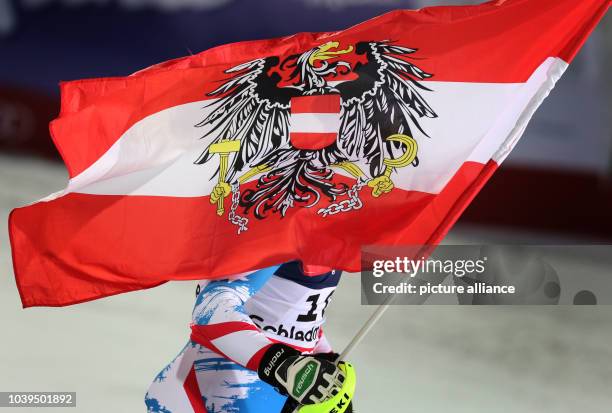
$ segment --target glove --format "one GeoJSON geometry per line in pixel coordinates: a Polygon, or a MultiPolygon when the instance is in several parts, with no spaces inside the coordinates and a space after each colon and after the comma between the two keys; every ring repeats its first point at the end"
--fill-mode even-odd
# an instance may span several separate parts
{"type": "Polygon", "coordinates": [[[273,344],[264,354],[258,368],[258,374],[261,380],[275,387],[280,393],[289,397],[303,405],[320,403],[336,395],[340,390],[345,379],[344,374],[334,363],[313,356],[303,355],[289,346],[281,344],[273,344]]]}
{"type": "MultiPolygon", "coordinates": [[[[300,404],[295,400],[291,398],[287,398],[287,399],[280,413],[293,413],[299,408],[300,404]]],[[[322,360],[326,360],[332,362],[336,362],[340,354],[333,352],[328,353],[321,353],[313,354],[312,356],[318,359],[322,360]]],[[[346,409],[344,413],[353,413],[352,400],[346,409]]]]}

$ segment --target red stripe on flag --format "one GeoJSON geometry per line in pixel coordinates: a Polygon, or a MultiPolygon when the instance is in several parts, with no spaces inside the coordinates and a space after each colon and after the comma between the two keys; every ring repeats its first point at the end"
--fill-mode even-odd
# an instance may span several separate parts
{"type": "MultiPolygon", "coordinates": [[[[304,264],[301,270],[305,273],[303,274],[314,276],[326,273],[331,271],[334,269],[331,267],[315,265],[310,265],[304,264]]],[[[322,329],[320,329],[320,332],[322,332],[322,329]]]]}
{"type": "MultiPolygon", "coordinates": [[[[360,270],[360,246],[373,244],[416,245],[437,242],[443,237],[465,207],[495,169],[496,163],[490,162],[486,167],[480,163],[466,162],[439,195],[396,189],[378,198],[373,198],[367,187],[359,193],[364,205],[358,210],[322,218],[315,208],[291,208],[284,219],[272,214],[264,220],[250,219],[248,230],[240,234],[240,242],[232,242],[237,236],[235,227],[217,215],[208,198],[178,198],[147,196],[106,196],[82,194],[70,194],[54,200],[16,209],[10,214],[9,227],[16,281],[24,307],[37,306],[62,306],[129,291],[153,287],[169,280],[190,280],[219,277],[269,266],[299,258],[304,262],[352,271],[360,270]],[[354,226],[355,219],[359,220],[360,226],[354,226]]],[[[355,181],[345,178],[349,186],[355,181]]]]}
{"type": "Polygon", "coordinates": [[[291,99],[291,114],[308,113],[340,113],[341,98],[339,94],[329,94],[325,95],[319,95],[295,97],[291,99]]]}
{"type": "Polygon", "coordinates": [[[298,149],[307,150],[317,150],[322,149],[333,144],[336,140],[338,135],[337,133],[308,133],[290,132],[290,141],[293,146],[298,149]]]}

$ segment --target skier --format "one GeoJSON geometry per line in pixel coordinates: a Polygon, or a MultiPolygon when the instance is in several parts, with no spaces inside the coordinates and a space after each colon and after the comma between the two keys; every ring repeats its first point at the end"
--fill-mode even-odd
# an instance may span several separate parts
{"type": "MultiPolygon", "coordinates": [[[[303,267],[298,260],[288,263],[233,277],[227,280],[203,281],[198,284],[192,319],[190,340],[177,357],[156,376],[145,397],[148,413],[260,413],[291,412],[300,404],[306,405],[323,402],[336,395],[342,386],[345,376],[333,362],[336,357],[323,332],[322,326],[325,320],[325,312],[342,272],[322,267],[303,267]]],[[[350,405],[346,412],[353,411],[350,405]]]]}

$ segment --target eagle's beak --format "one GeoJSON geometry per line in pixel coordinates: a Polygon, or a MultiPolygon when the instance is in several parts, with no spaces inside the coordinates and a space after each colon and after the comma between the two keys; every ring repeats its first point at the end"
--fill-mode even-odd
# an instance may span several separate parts
{"type": "Polygon", "coordinates": [[[339,42],[331,41],[318,47],[318,49],[310,56],[308,61],[311,66],[314,66],[314,63],[318,60],[327,60],[343,54],[351,53],[354,49],[352,45],[349,45],[349,47],[343,50],[330,50],[332,49],[336,49],[340,46],[339,42]]]}

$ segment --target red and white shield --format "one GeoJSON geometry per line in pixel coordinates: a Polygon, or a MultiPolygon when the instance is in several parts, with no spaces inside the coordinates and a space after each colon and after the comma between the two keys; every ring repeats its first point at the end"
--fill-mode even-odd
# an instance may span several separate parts
{"type": "Polygon", "coordinates": [[[292,145],[297,149],[316,150],[324,148],[332,144],[336,141],[340,125],[340,115],[341,99],[339,94],[328,94],[324,95],[293,97],[291,100],[290,131],[290,140],[292,145]]]}

